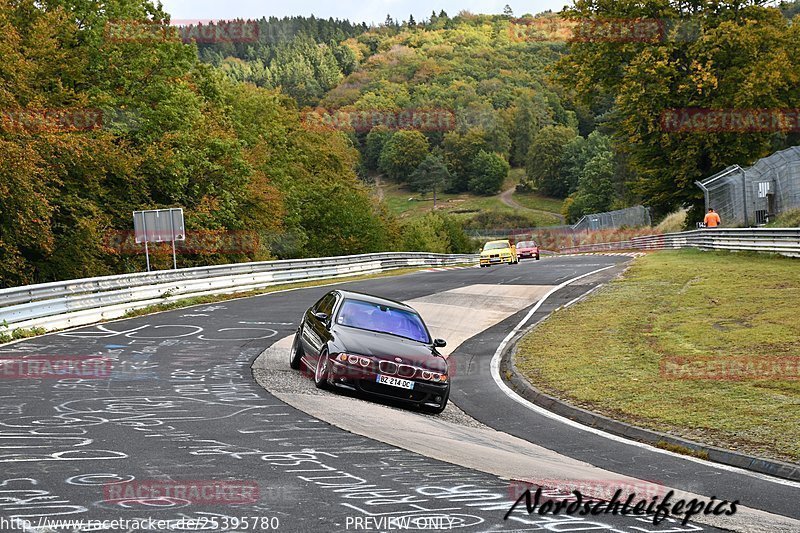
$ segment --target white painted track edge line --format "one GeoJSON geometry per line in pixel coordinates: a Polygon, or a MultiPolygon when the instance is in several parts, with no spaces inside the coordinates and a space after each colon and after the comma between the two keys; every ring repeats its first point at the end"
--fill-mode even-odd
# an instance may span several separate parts
{"type": "Polygon", "coordinates": [[[608,439],[617,442],[673,457],[702,464],[709,467],[745,475],[766,481],[791,487],[800,488],[800,483],[771,476],[720,463],[713,462],[690,456],[679,454],[647,444],[609,433],[599,429],[590,427],[552,412],[530,402],[519,395],[503,382],[499,369],[502,354],[506,347],[550,296],[567,286],[581,279],[617,266],[611,265],[576,277],[566,281],[554,287],[543,296],[526,315],[501,342],[491,359],[490,370],[493,379],[502,392],[512,400],[532,411],[564,424],[608,439]]]}

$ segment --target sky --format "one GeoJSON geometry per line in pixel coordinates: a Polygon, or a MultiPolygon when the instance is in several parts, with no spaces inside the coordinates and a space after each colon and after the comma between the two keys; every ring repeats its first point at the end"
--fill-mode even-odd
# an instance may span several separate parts
{"type": "Polygon", "coordinates": [[[407,20],[410,13],[419,21],[429,17],[433,9],[438,13],[442,9],[452,16],[463,10],[479,13],[500,14],[507,3],[511,6],[515,15],[530,13],[534,14],[550,9],[558,12],[564,5],[572,3],[568,0],[527,0],[523,2],[512,0],[297,0],[291,1],[245,0],[162,0],[164,7],[172,16],[173,20],[195,20],[243,18],[256,18],[274,16],[279,17],[297,15],[308,16],[312,14],[318,17],[348,19],[355,22],[382,23],[388,13],[398,20],[407,20]]]}

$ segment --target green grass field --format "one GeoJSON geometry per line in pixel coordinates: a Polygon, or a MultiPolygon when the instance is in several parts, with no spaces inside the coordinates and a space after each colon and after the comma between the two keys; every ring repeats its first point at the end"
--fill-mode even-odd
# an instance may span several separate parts
{"type": "Polygon", "coordinates": [[[627,422],[725,448],[793,462],[800,461],[800,368],[800,323],[795,305],[800,298],[800,263],[795,259],[752,254],[687,250],[658,252],[639,259],[623,278],[610,283],[585,301],[557,312],[520,342],[516,367],[538,388],[577,405],[627,422]],[[793,369],[794,380],[771,377],[756,379],[746,373],[721,371],[710,365],[740,361],[747,357],[770,370],[793,369]],[[678,356],[697,361],[688,373],[672,371],[664,363],[678,356]]]}
{"type": "Polygon", "coordinates": [[[563,200],[539,195],[532,193],[514,193],[513,198],[517,202],[527,208],[560,214],[563,204],[563,200]]]}
{"type": "MultiPolygon", "coordinates": [[[[559,218],[548,214],[515,209],[502,203],[499,196],[479,196],[465,193],[459,194],[437,193],[437,210],[453,215],[465,222],[472,220],[481,213],[491,221],[496,220],[491,226],[504,227],[503,221],[512,220],[512,225],[543,226],[561,224],[559,218]]],[[[431,193],[423,196],[401,185],[394,183],[384,183],[382,187],[383,199],[388,208],[402,219],[411,219],[422,216],[433,209],[433,199],[431,193]]],[[[543,205],[553,206],[562,204],[560,200],[538,197],[543,205]]],[[[516,184],[513,172],[502,188],[506,190],[516,184]]],[[[557,213],[559,211],[548,208],[543,210],[557,213]]],[[[519,201],[518,194],[513,197],[519,201]]]]}

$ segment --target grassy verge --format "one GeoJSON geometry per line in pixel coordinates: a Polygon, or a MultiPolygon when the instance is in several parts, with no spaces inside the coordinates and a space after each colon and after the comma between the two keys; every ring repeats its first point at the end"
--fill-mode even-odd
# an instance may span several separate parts
{"type": "MultiPolygon", "coordinates": [[[[45,328],[32,328],[30,329],[17,329],[10,333],[6,332],[0,332],[0,345],[6,343],[16,340],[34,337],[45,333],[45,328]]],[[[4,322],[0,326],[6,328],[8,325],[4,322]]]]}
{"type": "Polygon", "coordinates": [[[770,227],[783,228],[796,228],[800,227],[800,208],[789,210],[777,216],[774,221],[767,225],[770,227]]]}
{"type": "Polygon", "coordinates": [[[532,209],[560,214],[563,204],[563,200],[544,196],[533,193],[515,193],[513,195],[513,199],[523,206],[532,209]]]}
{"type": "Polygon", "coordinates": [[[795,358],[793,380],[780,379],[784,374],[757,379],[746,372],[732,374],[713,366],[753,358],[773,370],[800,355],[800,322],[797,318],[796,303],[800,297],[800,266],[797,260],[763,255],[685,250],[659,252],[639,259],[623,278],[612,282],[585,301],[556,313],[520,342],[516,366],[537,387],[574,404],[637,425],[674,434],[716,446],[792,462],[800,462],[800,382],[795,358]],[[701,362],[686,373],[671,371],[663,364],[677,356],[701,362]]]}
{"type": "Polygon", "coordinates": [[[688,213],[687,209],[681,209],[668,215],[656,226],[656,231],[660,233],[670,233],[683,231],[685,226],[686,220],[688,213]]]}
{"type": "MultiPolygon", "coordinates": [[[[512,196],[514,201],[527,208],[556,214],[560,214],[563,206],[564,200],[550,197],[534,193],[525,193],[515,192],[512,196]]],[[[520,168],[515,168],[510,171],[506,186],[504,186],[504,190],[507,190],[511,184],[516,185],[521,181],[525,174],[525,170],[520,168]]]]}
{"type": "MultiPolygon", "coordinates": [[[[481,213],[485,217],[489,215],[489,220],[498,220],[501,225],[503,220],[508,217],[514,217],[515,223],[531,226],[538,226],[560,224],[559,219],[546,213],[532,213],[512,208],[506,205],[496,196],[479,196],[466,193],[458,194],[438,193],[437,198],[437,210],[453,215],[464,222],[468,222],[481,213]]],[[[422,216],[433,210],[433,201],[431,193],[422,198],[418,193],[398,184],[388,184],[383,187],[384,201],[388,208],[402,219],[410,220],[422,216]]]]}

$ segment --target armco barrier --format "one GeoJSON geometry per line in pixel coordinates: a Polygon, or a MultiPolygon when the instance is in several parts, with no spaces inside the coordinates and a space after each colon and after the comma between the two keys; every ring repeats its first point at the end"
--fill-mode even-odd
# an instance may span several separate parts
{"type": "Polygon", "coordinates": [[[4,289],[0,289],[0,333],[10,333],[17,329],[40,328],[54,330],[85,325],[122,316],[129,311],[157,304],[198,296],[243,292],[278,284],[334,278],[382,272],[405,267],[437,267],[468,263],[477,263],[477,256],[418,253],[381,253],[339,257],[248,263],[120,275],[58,282],[4,289]]]}
{"type": "Polygon", "coordinates": [[[647,250],[674,249],[690,247],[707,250],[727,250],[752,251],[779,254],[794,257],[800,257],[800,228],[766,228],[720,229],[707,228],[693,231],[636,237],[625,241],[602,243],[560,249],[560,253],[573,253],[618,250],[647,250]]]}

